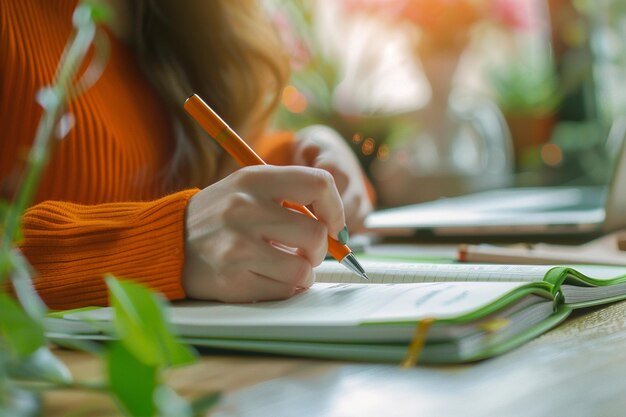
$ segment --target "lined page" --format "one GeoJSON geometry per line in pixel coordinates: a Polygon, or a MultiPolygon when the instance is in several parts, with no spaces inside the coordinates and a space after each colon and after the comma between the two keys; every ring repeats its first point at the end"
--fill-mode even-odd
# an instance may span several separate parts
{"type": "MultiPolygon", "coordinates": [[[[381,322],[399,320],[417,320],[428,317],[450,318],[477,310],[525,284],[520,282],[501,282],[495,283],[473,282],[449,282],[447,283],[419,283],[403,285],[376,285],[358,284],[316,283],[309,289],[287,300],[241,304],[228,304],[213,302],[190,302],[176,303],[170,311],[170,319],[177,329],[193,327],[206,329],[206,337],[211,335],[210,329],[220,327],[251,326],[321,326],[354,325],[365,322],[381,322]]],[[[109,308],[68,315],[97,320],[112,320],[112,310],[109,308]]]]}
{"type": "Polygon", "coordinates": [[[365,261],[361,263],[370,281],[365,281],[336,261],[329,259],[316,268],[316,282],[358,283],[370,283],[374,284],[387,283],[449,282],[454,281],[491,282],[531,282],[542,281],[548,271],[554,267],[549,265],[505,265],[483,264],[432,264],[410,263],[365,261]]]}

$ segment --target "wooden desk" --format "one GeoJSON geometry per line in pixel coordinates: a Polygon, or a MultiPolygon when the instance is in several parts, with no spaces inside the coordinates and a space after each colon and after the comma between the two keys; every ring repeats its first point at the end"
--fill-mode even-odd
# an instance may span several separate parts
{"type": "MultiPolygon", "coordinates": [[[[194,395],[213,390],[222,390],[226,394],[213,416],[263,417],[345,416],[374,417],[429,416],[582,416],[626,416],[626,301],[604,307],[575,314],[557,328],[526,345],[505,355],[475,364],[451,367],[421,366],[408,370],[394,366],[255,356],[204,356],[197,365],[172,372],[168,380],[183,395],[194,395]]],[[[44,416],[66,416],[80,410],[86,415],[95,417],[118,415],[109,400],[95,394],[58,392],[46,395],[44,416]]],[[[92,377],[99,373],[96,360],[80,353],[64,351],[59,353],[78,378],[92,377]]]]}

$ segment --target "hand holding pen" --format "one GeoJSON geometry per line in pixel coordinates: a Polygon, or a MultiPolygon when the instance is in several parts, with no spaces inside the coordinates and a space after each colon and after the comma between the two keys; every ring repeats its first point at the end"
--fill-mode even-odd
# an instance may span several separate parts
{"type": "Polygon", "coordinates": [[[345,222],[341,200],[330,174],[320,169],[291,166],[285,167],[265,166],[262,160],[198,97],[194,96],[185,103],[185,108],[241,165],[260,165],[242,169],[196,194],[189,203],[187,218],[187,250],[184,285],[189,297],[217,299],[224,301],[247,301],[284,298],[294,294],[297,288],[310,286],[313,281],[312,267],[320,263],[328,250],[346,266],[366,279],[365,274],[348,247],[337,240],[345,222]],[[312,206],[319,220],[303,207],[312,206]],[[284,208],[280,203],[286,201],[283,205],[306,214],[306,216],[284,208]],[[212,277],[208,283],[205,276],[212,277]]]}

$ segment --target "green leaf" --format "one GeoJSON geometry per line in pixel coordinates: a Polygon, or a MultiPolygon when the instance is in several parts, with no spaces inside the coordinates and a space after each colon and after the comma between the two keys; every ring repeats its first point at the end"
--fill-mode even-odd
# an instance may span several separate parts
{"type": "Polygon", "coordinates": [[[11,377],[15,379],[22,379],[42,381],[60,384],[67,384],[72,382],[73,378],[66,365],[53,355],[47,347],[41,347],[32,354],[24,358],[9,363],[8,370],[11,377]]]}
{"type": "Polygon", "coordinates": [[[9,253],[11,259],[12,273],[11,278],[16,297],[21,305],[21,308],[25,311],[27,315],[36,320],[42,322],[48,308],[39,296],[32,283],[32,268],[26,258],[21,254],[19,250],[14,250],[9,253]]]}
{"type": "Polygon", "coordinates": [[[146,288],[138,284],[127,281],[120,281],[110,277],[106,279],[110,292],[110,301],[115,313],[114,325],[119,339],[125,346],[129,350],[148,365],[161,366],[167,366],[188,364],[194,362],[196,357],[191,348],[178,342],[169,330],[165,316],[166,304],[164,300],[146,288]]]}
{"type": "Polygon", "coordinates": [[[3,247],[0,250],[0,283],[4,282],[4,280],[8,277],[11,272],[13,268],[11,260],[10,252],[3,247]]]}
{"type": "Polygon", "coordinates": [[[158,367],[154,365],[148,365],[137,357],[135,354],[127,349],[124,344],[117,342],[113,342],[108,345],[107,360],[108,374],[111,391],[122,405],[132,416],[143,417],[154,416],[156,410],[154,401],[157,384],[158,367]]]}
{"type": "Polygon", "coordinates": [[[32,417],[41,415],[41,409],[42,403],[40,394],[29,390],[22,389],[13,385],[3,386],[6,391],[2,392],[0,390],[0,395],[5,395],[6,402],[0,402],[0,417],[32,417]]]}
{"type": "Polygon", "coordinates": [[[9,296],[5,294],[0,294],[0,327],[0,336],[6,343],[11,351],[18,356],[23,357],[30,355],[45,344],[44,329],[42,324],[36,321],[25,313],[23,309],[9,296]]]}
{"type": "Polygon", "coordinates": [[[95,1],[85,1],[84,3],[88,5],[90,9],[91,19],[96,23],[106,23],[112,21],[112,13],[110,7],[106,4],[99,1],[95,1]]]}
{"type": "Polygon", "coordinates": [[[205,415],[207,411],[214,407],[218,403],[221,398],[221,392],[214,392],[203,396],[196,399],[192,402],[193,415],[198,416],[205,415]]]}
{"type": "Polygon", "coordinates": [[[171,416],[182,417],[193,417],[193,410],[190,404],[167,385],[159,385],[155,393],[155,404],[157,408],[159,416],[167,417],[171,416]]]}
{"type": "Polygon", "coordinates": [[[88,0],[83,0],[75,9],[73,17],[73,22],[76,27],[101,23],[111,22],[112,14],[110,7],[106,4],[100,1],[88,0]]]}

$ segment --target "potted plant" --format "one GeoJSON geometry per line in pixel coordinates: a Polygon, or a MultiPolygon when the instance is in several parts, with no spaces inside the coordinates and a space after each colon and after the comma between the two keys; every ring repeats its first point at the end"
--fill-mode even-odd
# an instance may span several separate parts
{"type": "Polygon", "coordinates": [[[510,130],[514,150],[516,167],[518,171],[524,170],[532,167],[538,159],[538,149],[550,140],[556,120],[556,112],[561,100],[560,88],[555,70],[550,63],[543,63],[533,65],[523,61],[521,57],[512,60],[507,64],[491,71],[490,78],[495,95],[496,102],[504,114],[510,130]]]}

